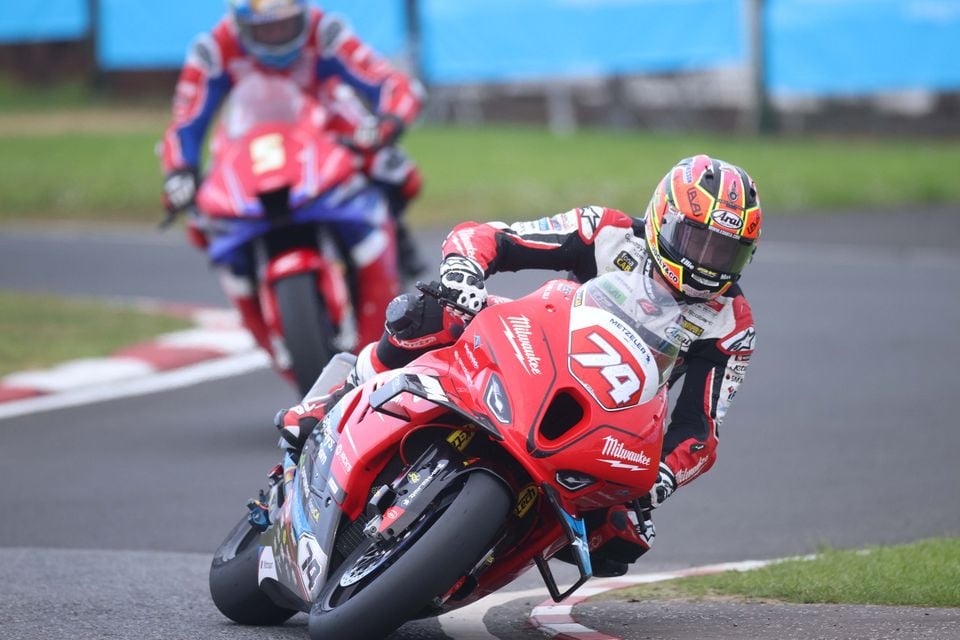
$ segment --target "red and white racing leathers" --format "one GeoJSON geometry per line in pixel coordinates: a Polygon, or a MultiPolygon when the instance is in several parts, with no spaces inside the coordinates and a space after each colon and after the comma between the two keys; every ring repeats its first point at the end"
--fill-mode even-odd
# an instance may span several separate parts
{"type": "MultiPolygon", "coordinates": [[[[254,72],[285,75],[294,80],[307,93],[316,97],[329,113],[329,128],[336,133],[351,135],[372,110],[378,116],[393,115],[409,126],[418,115],[422,99],[422,87],[390,65],[359,40],[342,20],[313,6],[309,15],[309,37],[299,58],[288,68],[281,71],[264,67],[244,51],[233,19],[227,15],[208,33],[201,34],[191,46],[177,85],[173,108],[173,120],[163,139],[161,159],[165,175],[176,169],[199,169],[204,137],[218,109],[234,85],[246,75],[254,72]]],[[[398,187],[407,200],[413,198],[420,189],[420,173],[406,155],[394,148],[386,148],[365,157],[365,169],[373,180],[398,187]]]]}
{"type": "MultiPolygon", "coordinates": [[[[754,348],[755,332],[751,309],[738,284],[713,301],[684,304],[681,356],[671,378],[671,386],[682,376],[683,384],[664,439],[663,461],[670,467],[680,487],[710,469],[715,460],[720,425],[743,379],[754,348]]],[[[475,260],[488,276],[498,272],[537,269],[568,270],[581,283],[607,271],[643,269],[649,272],[652,267],[645,244],[643,223],[619,211],[601,207],[583,207],[542,219],[511,224],[466,222],[455,227],[443,243],[443,255],[459,254],[475,260]]],[[[365,348],[357,367],[362,379],[375,372],[399,366],[420,353],[454,340],[448,331],[451,321],[438,318],[425,318],[423,332],[402,339],[385,334],[376,348],[365,348]],[[398,354],[401,350],[410,353],[409,358],[398,354]]]]}

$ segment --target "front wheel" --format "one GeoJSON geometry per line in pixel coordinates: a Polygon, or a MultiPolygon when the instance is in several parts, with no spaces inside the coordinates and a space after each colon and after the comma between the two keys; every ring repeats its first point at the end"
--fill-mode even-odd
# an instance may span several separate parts
{"type": "Polygon", "coordinates": [[[210,593],[215,605],[225,616],[238,623],[248,625],[275,625],[283,623],[297,612],[278,606],[259,588],[258,577],[260,532],[252,527],[245,516],[234,528],[214,555],[209,576],[210,593]]]}
{"type": "Polygon", "coordinates": [[[444,594],[481,559],[482,554],[490,548],[509,511],[512,496],[499,480],[483,471],[471,472],[450,505],[422,531],[414,531],[411,535],[420,537],[383,550],[371,541],[364,541],[333,573],[310,614],[309,629],[311,639],[349,638],[353,640],[379,639],[416,616],[436,597],[444,594]]]}
{"type": "Polygon", "coordinates": [[[284,341],[291,358],[291,365],[300,395],[307,393],[334,352],[334,330],[325,305],[318,292],[316,273],[308,272],[278,279],[273,286],[282,325],[284,341]]]}

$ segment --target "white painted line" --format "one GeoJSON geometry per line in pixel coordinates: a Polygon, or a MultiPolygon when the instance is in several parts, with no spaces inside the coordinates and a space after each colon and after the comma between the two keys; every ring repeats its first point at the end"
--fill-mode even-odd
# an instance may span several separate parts
{"type": "Polygon", "coordinates": [[[239,315],[235,310],[222,308],[205,308],[197,311],[193,315],[193,321],[202,327],[213,329],[240,328],[241,326],[239,315]]]}
{"type": "MultiPolygon", "coordinates": [[[[559,636],[566,640],[572,640],[580,637],[587,638],[607,637],[611,640],[619,640],[615,638],[586,627],[577,622],[572,615],[573,607],[590,596],[612,590],[638,585],[700,575],[714,574],[729,571],[749,571],[784,561],[780,560],[748,561],[715,564],[673,571],[631,575],[614,578],[597,580],[588,588],[581,589],[569,599],[567,604],[547,600],[532,609],[528,619],[533,626],[551,638],[559,636]]],[[[810,559],[815,556],[810,555],[792,559],[810,559]]]]}
{"type": "Polygon", "coordinates": [[[165,334],[157,337],[154,343],[164,346],[180,348],[188,348],[211,349],[225,353],[234,354],[251,351],[257,347],[251,335],[245,329],[223,330],[214,330],[202,329],[189,329],[165,334]]]}
{"type": "Polygon", "coordinates": [[[239,375],[268,367],[270,363],[268,355],[262,350],[205,362],[182,368],[103,386],[66,392],[50,396],[0,403],[0,419],[61,409],[128,397],[150,394],[189,386],[205,382],[239,375]]]}
{"type": "Polygon", "coordinates": [[[46,393],[58,393],[98,385],[104,385],[137,377],[142,377],[153,373],[155,368],[150,364],[140,359],[116,357],[105,357],[73,360],[50,369],[19,372],[2,378],[6,386],[33,389],[46,393]]]}
{"type": "Polygon", "coordinates": [[[549,596],[545,587],[516,591],[504,591],[489,595],[465,607],[452,611],[437,618],[444,634],[455,640],[498,640],[484,627],[483,618],[491,609],[525,597],[540,602],[529,613],[530,622],[542,632],[551,637],[561,634],[577,634],[596,633],[576,622],[571,616],[573,607],[585,598],[615,589],[628,587],[638,584],[661,581],[700,573],[731,569],[746,570],[763,566],[776,561],[748,561],[663,572],[629,575],[616,578],[592,580],[564,602],[555,604],[552,600],[542,601],[549,596]],[[554,623],[538,622],[533,618],[555,616],[558,621],[554,623]]]}
{"type": "Polygon", "coordinates": [[[531,597],[541,598],[547,593],[544,587],[522,591],[502,592],[493,593],[469,605],[438,617],[438,621],[444,634],[456,640],[497,640],[497,637],[488,632],[483,622],[484,615],[491,609],[520,598],[531,597]]]}

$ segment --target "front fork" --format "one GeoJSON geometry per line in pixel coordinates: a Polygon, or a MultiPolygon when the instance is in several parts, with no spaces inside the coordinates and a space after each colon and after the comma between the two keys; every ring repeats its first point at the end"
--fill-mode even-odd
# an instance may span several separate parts
{"type": "Polygon", "coordinates": [[[352,351],[357,343],[356,321],[346,280],[346,270],[342,262],[330,260],[327,256],[335,256],[336,252],[331,240],[324,235],[319,241],[324,250],[319,252],[316,248],[293,248],[271,256],[266,242],[261,240],[255,246],[257,268],[258,296],[263,316],[270,333],[271,341],[280,362],[285,349],[282,338],[283,328],[273,289],[274,283],[283,278],[306,273],[315,274],[318,295],[323,299],[326,311],[333,325],[337,330],[337,350],[352,351]]]}
{"type": "Polygon", "coordinates": [[[561,524],[563,532],[574,551],[574,559],[580,575],[577,581],[568,589],[561,593],[547,561],[542,553],[535,556],[534,560],[552,598],[556,602],[560,602],[569,596],[593,576],[586,527],[583,519],[569,514],[563,506],[559,495],[556,489],[547,483],[542,483],[541,489],[547,500],[561,524]]]}

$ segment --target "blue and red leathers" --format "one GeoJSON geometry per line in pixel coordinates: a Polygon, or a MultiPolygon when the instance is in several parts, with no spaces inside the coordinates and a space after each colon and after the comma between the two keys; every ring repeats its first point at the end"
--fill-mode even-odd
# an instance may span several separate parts
{"type": "MultiPolygon", "coordinates": [[[[342,20],[313,6],[309,11],[309,37],[300,57],[287,68],[279,70],[264,66],[244,51],[233,19],[227,15],[208,33],[200,35],[191,47],[177,85],[173,108],[173,120],[164,135],[161,158],[165,174],[182,169],[199,169],[203,140],[216,113],[234,85],[244,76],[253,72],[282,74],[294,80],[305,92],[316,97],[330,114],[329,129],[351,137],[369,115],[394,118],[405,125],[411,124],[419,113],[423,96],[420,85],[390,65],[357,38],[342,20]]],[[[417,195],[421,185],[420,171],[398,149],[385,148],[365,154],[365,169],[373,180],[393,186],[407,202],[417,195]],[[396,161],[397,154],[401,154],[402,162],[396,161]]]]}
{"type": "MultiPolygon", "coordinates": [[[[199,174],[203,142],[215,116],[234,86],[251,73],[282,75],[291,79],[307,93],[317,98],[324,109],[328,131],[355,140],[357,132],[373,122],[379,123],[386,146],[376,145],[360,149],[363,172],[386,193],[393,215],[397,218],[421,189],[422,180],[419,170],[402,150],[392,145],[399,130],[415,121],[421,107],[422,93],[421,85],[387,63],[357,37],[341,19],[312,6],[308,11],[308,38],[300,54],[289,67],[278,69],[263,65],[243,48],[233,16],[227,14],[211,31],[200,35],[191,46],[179,79],[173,103],[173,118],[162,141],[161,164],[166,176],[181,171],[199,174]]],[[[387,278],[395,279],[396,250],[393,243],[376,243],[364,238],[354,238],[346,249],[354,260],[357,271],[357,306],[361,340],[372,340],[382,325],[383,312],[392,295],[382,284],[387,278]],[[376,254],[370,253],[373,246],[379,247],[376,254]]],[[[220,276],[226,292],[239,311],[245,325],[263,347],[269,350],[268,333],[257,299],[252,274],[224,271],[220,276]]],[[[204,235],[191,225],[188,230],[191,241],[201,248],[206,245],[204,235]]]]}

